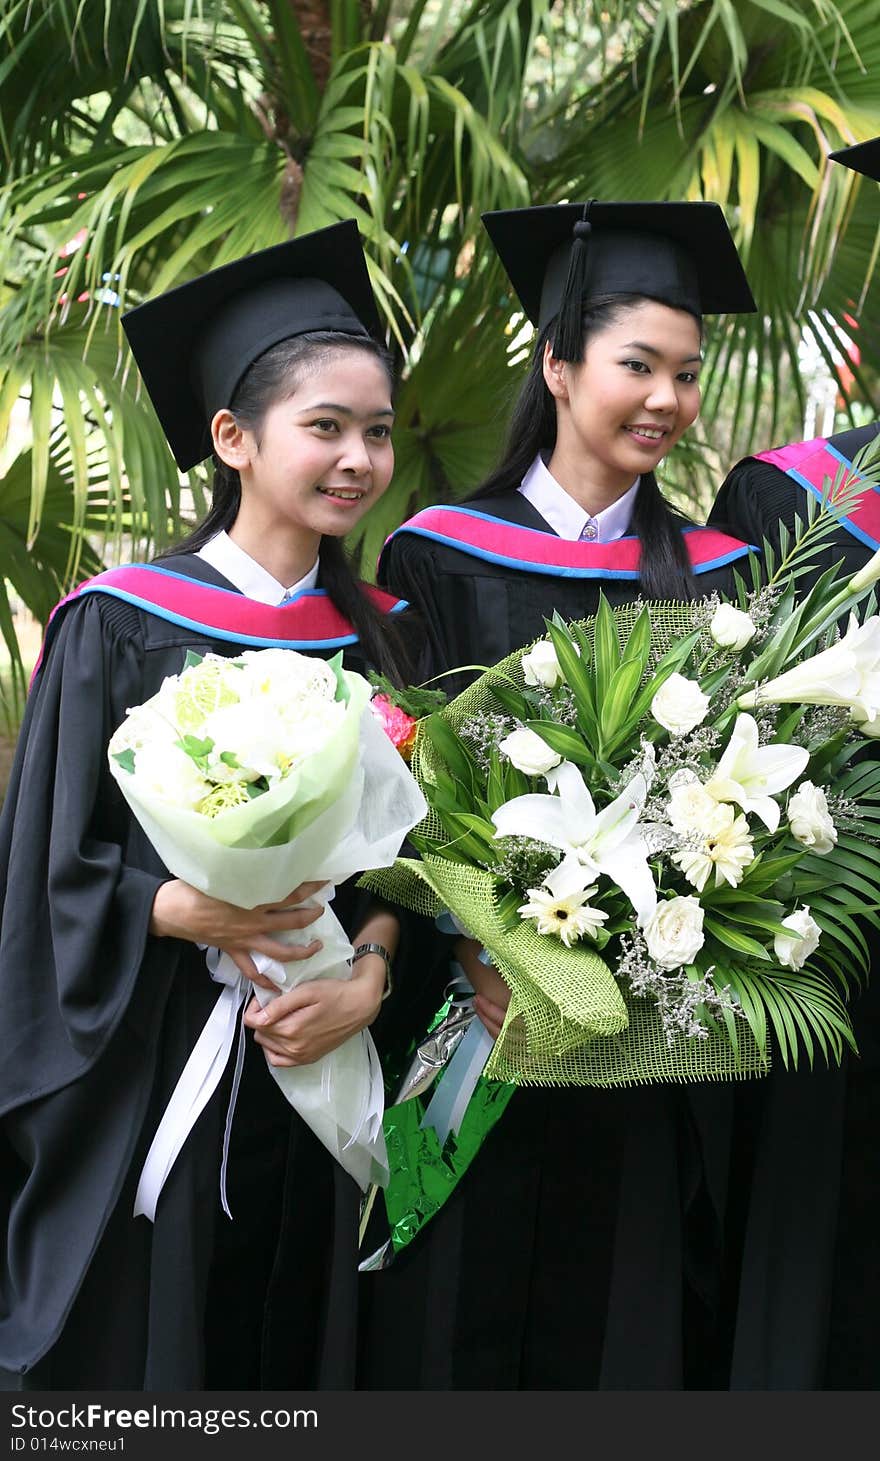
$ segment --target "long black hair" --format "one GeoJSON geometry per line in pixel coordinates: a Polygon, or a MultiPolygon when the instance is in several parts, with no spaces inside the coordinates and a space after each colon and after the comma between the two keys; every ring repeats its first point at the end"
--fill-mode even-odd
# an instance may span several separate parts
{"type": "MultiPolygon", "coordinates": [[[[370,355],[385,369],[392,392],[395,384],[390,355],[373,338],[354,336],[334,331],[315,331],[283,339],[254,361],[235,390],[229,409],[241,427],[254,433],[258,443],[268,409],[296,391],[306,366],[314,368],[335,352],[358,350],[370,355]]],[[[320,543],[321,584],[335,606],[355,628],[363,653],[373,666],[399,685],[405,683],[407,659],[396,617],[379,612],[354,574],[341,540],[325,534],[320,543]]],[[[241,483],[238,471],[224,463],[215,453],[212,504],[205,518],[181,541],[159,556],[157,561],[184,552],[196,552],[220,532],[229,530],[237,518],[241,502],[241,483]]]]}
{"type": "MultiPolygon", "coordinates": [[[[556,327],[555,318],[540,332],[525,381],[512,410],[504,452],[498,465],[467,500],[489,497],[517,489],[538,454],[552,451],[556,443],[557,421],[555,401],[546,384],[542,371],[546,342],[553,340],[556,327]]],[[[653,472],[642,473],[632,519],[632,529],[641,541],[640,586],[646,597],[661,599],[688,599],[694,596],[693,574],[680,529],[689,521],[664,499],[653,472]]],[[[581,361],[590,339],[612,324],[628,308],[644,302],[646,295],[608,295],[591,299],[584,307],[581,361]]]]}

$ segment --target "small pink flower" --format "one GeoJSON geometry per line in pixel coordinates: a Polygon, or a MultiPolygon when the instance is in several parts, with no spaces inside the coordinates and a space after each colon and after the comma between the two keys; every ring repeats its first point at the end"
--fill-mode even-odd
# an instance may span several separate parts
{"type": "Polygon", "coordinates": [[[406,761],[410,760],[416,734],[417,723],[415,719],[393,704],[383,695],[375,695],[370,702],[370,709],[380,722],[385,733],[406,761]]]}

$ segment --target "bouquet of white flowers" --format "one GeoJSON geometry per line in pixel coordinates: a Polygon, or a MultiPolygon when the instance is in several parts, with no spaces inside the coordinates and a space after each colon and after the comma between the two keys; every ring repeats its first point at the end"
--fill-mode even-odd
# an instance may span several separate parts
{"type": "Polygon", "coordinates": [[[412,765],[431,810],[410,837],[422,856],[369,876],[369,884],[425,912],[445,912],[483,944],[512,991],[505,1025],[486,1063],[486,1075],[512,1082],[600,1084],[760,1074],[767,1069],[772,1047],[786,1065],[803,1055],[837,1061],[853,1037],[845,999],[869,968],[865,926],[880,927],[880,764],[859,752],[880,730],[880,615],[852,613],[880,575],[880,552],[864,570],[842,585],[830,568],[799,603],[792,578],[741,592],[736,604],[713,598],[685,604],[635,604],[613,611],[603,599],[594,619],[580,623],[547,622],[547,637],[489,670],[445,708],[420,722],[412,765]]]}
{"type": "Polygon", "coordinates": [[[836,488],[791,536],[782,528],[779,560],[765,544],[766,583],[737,581],[737,600],[600,606],[593,619],[567,624],[554,615],[543,638],[488,670],[445,708],[420,720],[411,764],[430,811],[409,838],[422,855],[368,876],[369,885],[478,939],[512,992],[504,1024],[493,1046],[458,979],[405,1069],[383,1120],[394,1162],[379,1222],[370,1192],[364,1210],[365,1268],[383,1267],[439,1209],[520,1084],[587,1084],[611,1088],[636,1083],[763,1076],[772,1061],[838,1061],[854,1040],[847,999],[870,970],[869,936],[880,927],[880,758],[880,627],[873,587],[880,574],[880,552],[848,582],[829,569],[801,599],[796,586],[833,529],[843,500],[836,488]]]}
{"type": "MultiPolygon", "coordinates": [[[[287,966],[255,954],[255,964],[281,991],[309,978],[350,978],[351,945],[328,905],[336,884],[361,871],[391,864],[408,829],[424,815],[425,802],[405,764],[368,708],[372,689],[364,678],[341,667],[341,655],[328,662],[282,649],[246,651],[236,658],[188,655],[182,673],[166,678],[157,694],[129,712],[108,745],[109,764],[127,802],[170,872],[211,896],[246,908],[283,899],[304,880],[327,880],[319,896],[325,911],[308,929],[279,934],[282,942],[305,944],[320,938],[323,948],[305,962],[287,966]]],[[[381,1126],[383,1097],[380,1067],[369,1031],[362,1031],[314,1064],[270,1070],[287,1098],[329,1150],[362,1186],[384,1179],[388,1169],[381,1126]]],[[[153,1217],[160,1189],[194,1122],[215,1089],[232,1050],[240,1007],[253,989],[263,1004],[277,996],[244,981],[230,957],[208,950],[208,967],[223,988],[161,1121],[142,1173],[135,1210],[153,1217]]]]}
{"type": "Polygon", "coordinates": [[[495,666],[442,710],[419,722],[412,765],[430,809],[409,839],[422,854],[364,879],[384,895],[454,925],[480,942],[512,991],[503,1027],[494,1046],[454,986],[399,1084],[383,1120],[394,1163],[378,1221],[370,1190],[363,1215],[364,1269],[384,1267],[444,1202],[520,1084],[582,1084],[604,1086],[762,1076],[773,1059],[837,1062],[854,1040],[846,998],[869,973],[867,930],[880,928],[880,760],[860,753],[880,731],[880,615],[852,616],[842,636],[836,620],[880,575],[880,553],[870,567],[836,592],[831,573],[798,605],[792,585],[743,591],[740,602],[601,606],[594,619],[578,623],[548,622],[547,637],[495,666]]]}

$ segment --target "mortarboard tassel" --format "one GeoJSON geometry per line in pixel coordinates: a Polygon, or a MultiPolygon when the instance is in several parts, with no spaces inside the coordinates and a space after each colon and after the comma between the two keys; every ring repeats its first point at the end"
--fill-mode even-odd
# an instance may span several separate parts
{"type": "Polygon", "coordinates": [[[569,267],[560,304],[555,333],[553,351],[557,359],[573,362],[580,362],[583,343],[583,300],[586,272],[588,244],[592,226],[589,220],[589,214],[594,200],[590,199],[584,204],[583,215],[574,225],[569,267]]]}

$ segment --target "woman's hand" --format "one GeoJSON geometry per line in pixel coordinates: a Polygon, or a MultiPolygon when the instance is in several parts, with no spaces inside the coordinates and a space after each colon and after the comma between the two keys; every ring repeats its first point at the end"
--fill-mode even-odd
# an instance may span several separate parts
{"type": "Polygon", "coordinates": [[[354,963],[350,980],[318,979],[307,981],[280,995],[262,1010],[257,999],[252,1000],[244,1014],[244,1023],[254,1031],[254,1040],[264,1048],[270,1064],[277,1067],[290,1067],[313,1063],[372,1022],[380,1009],[385,982],[385,962],[379,955],[365,954],[354,963]]]}
{"type": "Polygon", "coordinates": [[[318,919],[324,910],[321,904],[306,908],[297,907],[326,885],[322,882],[304,882],[281,902],[245,909],[206,895],[182,880],[173,879],[160,885],[154,900],[149,930],[155,937],[174,937],[217,948],[228,954],[244,977],[266,989],[274,990],[276,986],[257,971],[250,953],[256,952],[283,963],[307,959],[323,946],[317,939],[304,946],[294,946],[278,941],[277,934],[283,930],[305,928],[318,919]]]}
{"type": "Polygon", "coordinates": [[[494,966],[483,964],[477,956],[483,946],[473,939],[460,938],[454,948],[454,954],[475,991],[475,1011],[494,1040],[499,1037],[510,998],[510,990],[494,966]]]}

